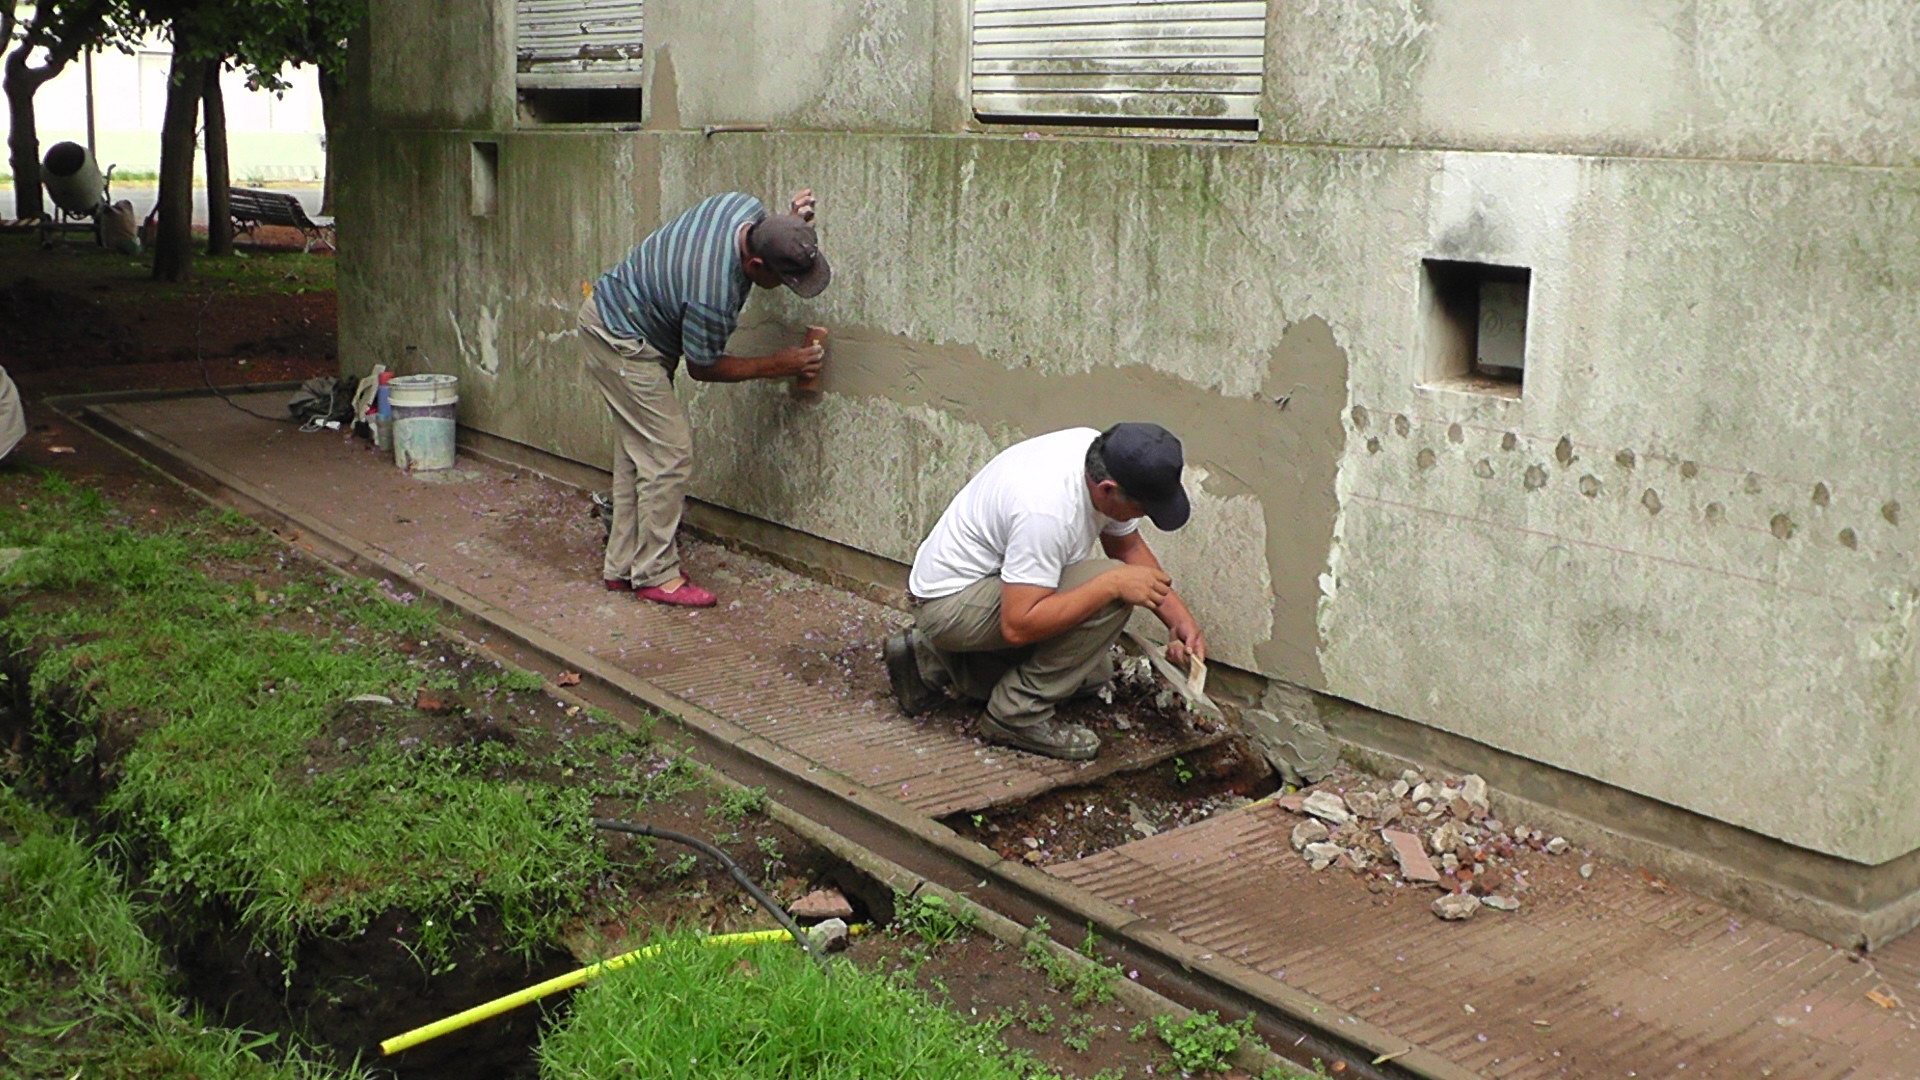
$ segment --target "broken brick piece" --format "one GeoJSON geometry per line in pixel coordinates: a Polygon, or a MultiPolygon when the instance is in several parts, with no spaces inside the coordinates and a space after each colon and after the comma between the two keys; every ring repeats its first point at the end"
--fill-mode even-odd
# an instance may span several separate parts
{"type": "Polygon", "coordinates": [[[1382,836],[1391,846],[1402,876],[1409,881],[1433,883],[1440,881],[1440,875],[1425,851],[1421,838],[1417,834],[1390,829],[1383,831],[1382,836]]]}
{"type": "Polygon", "coordinates": [[[797,901],[790,907],[790,913],[797,918],[816,918],[820,919],[839,918],[849,918],[854,914],[851,905],[839,890],[831,888],[823,888],[810,893],[797,901]]]}

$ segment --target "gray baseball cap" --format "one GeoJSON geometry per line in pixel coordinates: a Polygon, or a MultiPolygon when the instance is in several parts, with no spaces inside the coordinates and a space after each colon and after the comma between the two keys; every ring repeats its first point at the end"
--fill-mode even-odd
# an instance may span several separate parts
{"type": "Polygon", "coordinates": [[[812,225],[793,214],[769,215],[754,226],[749,236],[749,251],[763,260],[795,294],[804,298],[818,296],[832,280],[830,266],[818,246],[817,235],[812,225]]]}

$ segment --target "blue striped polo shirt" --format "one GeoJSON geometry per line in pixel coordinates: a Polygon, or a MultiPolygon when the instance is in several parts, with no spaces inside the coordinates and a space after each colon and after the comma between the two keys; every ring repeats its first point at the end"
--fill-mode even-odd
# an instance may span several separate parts
{"type": "Polygon", "coordinates": [[[740,192],[710,196],[647,237],[597,281],[592,292],[602,319],[610,333],[620,337],[643,340],[673,362],[683,356],[690,365],[706,366],[719,361],[753,285],[744,271],[737,238],[741,226],[763,220],[768,212],[758,199],[740,192]]]}

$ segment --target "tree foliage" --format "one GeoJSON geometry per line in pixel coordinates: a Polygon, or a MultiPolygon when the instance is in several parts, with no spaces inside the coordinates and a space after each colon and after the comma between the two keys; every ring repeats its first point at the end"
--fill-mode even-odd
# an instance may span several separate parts
{"type": "Polygon", "coordinates": [[[9,110],[9,160],[16,190],[16,213],[20,218],[39,217],[44,213],[39,162],[39,142],[33,101],[37,91],[88,48],[131,48],[139,24],[124,0],[36,0],[32,12],[25,21],[16,23],[12,0],[0,0],[6,33],[0,35],[0,43],[12,46],[5,56],[3,84],[9,110]]]}
{"type": "Polygon", "coordinates": [[[154,277],[164,280],[181,280],[191,274],[191,195],[194,124],[210,65],[230,64],[246,74],[250,88],[277,90],[286,88],[280,72],[290,64],[311,63],[333,73],[343,69],[346,37],[365,15],[365,0],[134,0],[147,23],[167,26],[175,50],[162,141],[154,277]]]}

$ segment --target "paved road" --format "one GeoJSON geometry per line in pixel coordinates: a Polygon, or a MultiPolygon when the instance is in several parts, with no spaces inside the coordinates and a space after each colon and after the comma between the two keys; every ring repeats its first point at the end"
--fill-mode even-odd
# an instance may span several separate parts
{"type": "MultiPolygon", "coordinates": [[[[112,190],[115,200],[125,199],[132,202],[137,216],[142,220],[151,211],[157,198],[157,187],[151,184],[130,184],[114,185],[112,190]]],[[[274,185],[271,190],[293,194],[299,198],[309,215],[318,215],[322,191],[321,186],[316,184],[274,185]]],[[[10,181],[0,182],[0,220],[14,219],[15,191],[10,181]]],[[[206,191],[197,185],[194,191],[194,220],[196,224],[206,224],[206,191]]]]}

